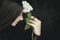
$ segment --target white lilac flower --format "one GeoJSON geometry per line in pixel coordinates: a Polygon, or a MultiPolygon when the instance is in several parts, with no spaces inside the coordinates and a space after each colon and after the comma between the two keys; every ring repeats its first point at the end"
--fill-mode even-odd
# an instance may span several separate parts
{"type": "Polygon", "coordinates": [[[33,9],[31,5],[26,1],[22,1],[23,7],[24,8],[23,12],[26,13],[32,11],[33,11],[33,9]]]}

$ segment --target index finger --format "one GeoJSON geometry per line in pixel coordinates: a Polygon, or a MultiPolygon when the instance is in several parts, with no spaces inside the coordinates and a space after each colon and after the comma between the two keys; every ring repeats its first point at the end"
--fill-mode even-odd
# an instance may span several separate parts
{"type": "Polygon", "coordinates": [[[40,21],[40,20],[33,16],[31,16],[31,19],[35,21],[40,21]]]}

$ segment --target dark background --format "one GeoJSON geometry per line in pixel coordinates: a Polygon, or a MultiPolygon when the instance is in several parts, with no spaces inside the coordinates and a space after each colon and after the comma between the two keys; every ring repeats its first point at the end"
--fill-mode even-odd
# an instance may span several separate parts
{"type": "MultiPolygon", "coordinates": [[[[56,0],[26,0],[33,6],[34,10],[32,11],[32,15],[36,17],[42,21],[42,33],[40,37],[39,36],[38,40],[56,40],[57,36],[56,38],[56,29],[59,24],[59,15],[60,11],[59,8],[58,8],[59,6],[60,8],[60,6],[57,5],[58,6],[57,8],[56,7],[56,0]],[[57,9],[57,13],[56,10],[56,8],[57,9]]],[[[11,0],[20,4],[21,4],[21,1],[23,0],[11,0]]],[[[58,3],[59,5],[59,2],[58,3]]]]}
{"type": "Polygon", "coordinates": [[[28,0],[28,3],[29,1],[32,6],[33,6],[34,10],[32,13],[33,13],[33,17],[34,16],[41,20],[42,22],[42,33],[40,37],[39,36],[39,40],[56,40],[56,28],[59,21],[57,20],[59,20],[58,15],[58,13],[56,13],[56,0],[28,0]]]}
{"type": "MultiPolygon", "coordinates": [[[[32,13],[33,13],[33,17],[34,16],[41,20],[42,22],[42,33],[40,37],[39,36],[38,40],[56,40],[56,28],[59,23],[58,19],[59,21],[59,15],[60,14],[56,13],[56,0],[27,0],[33,7],[34,9],[32,13]]],[[[21,0],[12,0],[19,3],[20,5],[21,0]]],[[[58,9],[59,9],[59,8],[58,7],[58,9]]]]}
{"type": "MultiPolygon", "coordinates": [[[[39,40],[57,40],[56,37],[56,28],[59,21],[57,20],[59,20],[58,15],[58,13],[56,13],[56,0],[30,0],[30,4],[32,5],[34,9],[33,14],[33,15],[42,21],[42,33],[40,37],[39,36],[39,40]]],[[[28,0],[28,1],[29,1],[29,0],[28,0]]]]}

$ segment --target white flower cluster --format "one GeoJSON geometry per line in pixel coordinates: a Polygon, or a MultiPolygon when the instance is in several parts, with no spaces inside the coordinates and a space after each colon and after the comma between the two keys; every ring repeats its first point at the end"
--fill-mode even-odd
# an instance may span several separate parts
{"type": "Polygon", "coordinates": [[[33,11],[33,9],[31,5],[26,1],[22,1],[23,9],[24,7],[23,12],[26,13],[32,11],[33,11]]]}

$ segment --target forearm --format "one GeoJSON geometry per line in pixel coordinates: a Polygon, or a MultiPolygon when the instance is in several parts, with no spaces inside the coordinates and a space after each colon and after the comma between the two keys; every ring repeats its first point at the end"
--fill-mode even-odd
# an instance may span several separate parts
{"type": "Polygon", "coordinates": [[[20,13],[22,9],[22,8],[19,4],[9,1],[3,1],[1,6],[0,9],[0,29],[2,29],[6,27],[6,26],[10,24],[17,18],[20,13]]]}

